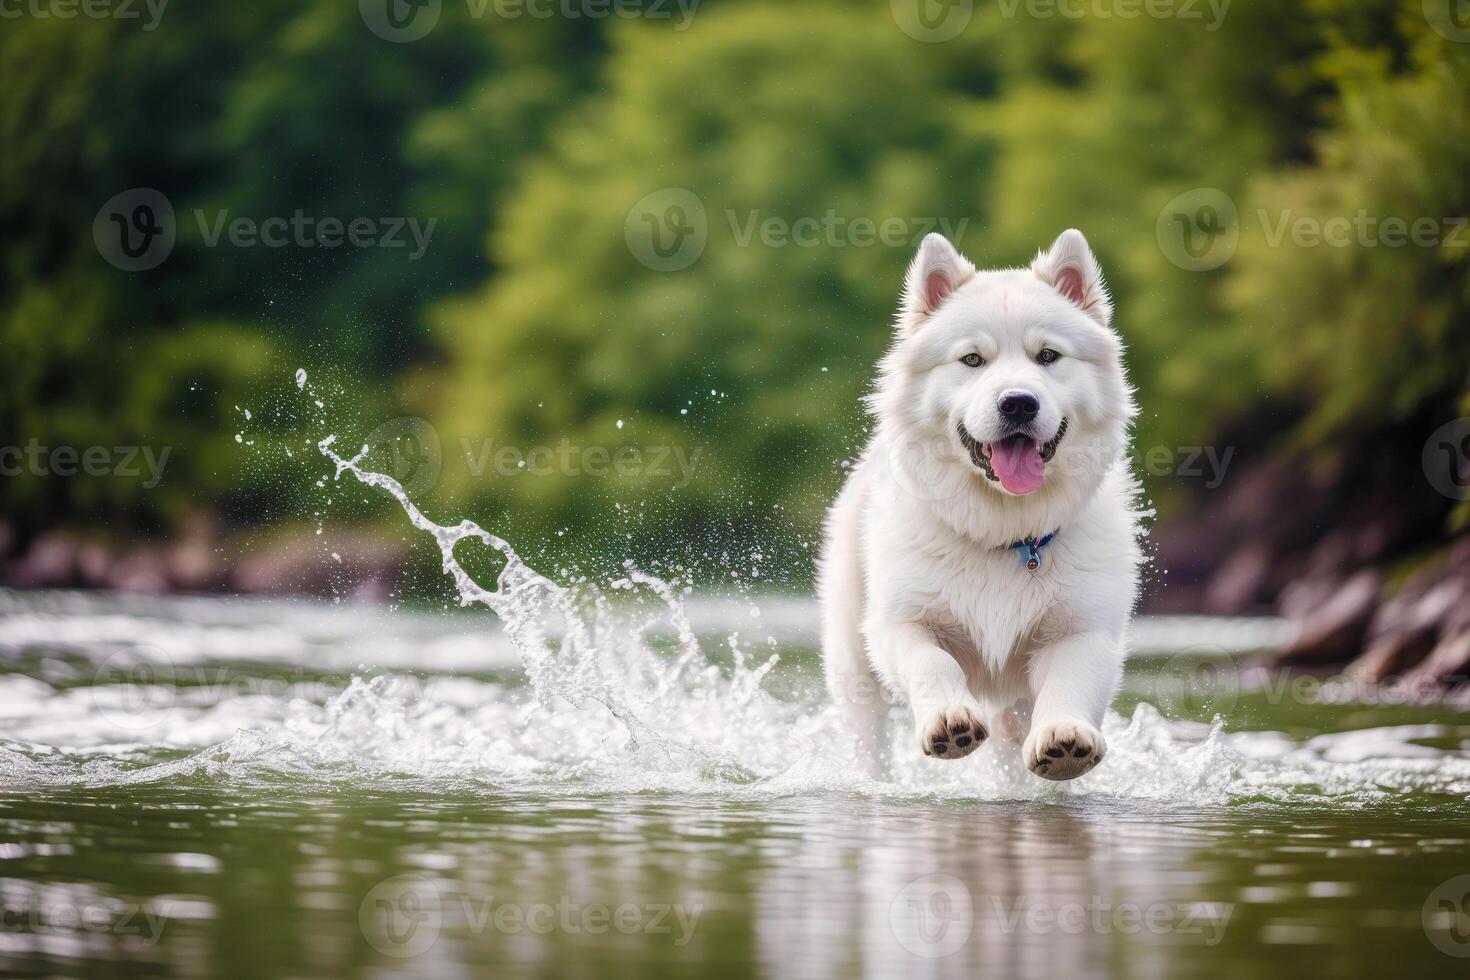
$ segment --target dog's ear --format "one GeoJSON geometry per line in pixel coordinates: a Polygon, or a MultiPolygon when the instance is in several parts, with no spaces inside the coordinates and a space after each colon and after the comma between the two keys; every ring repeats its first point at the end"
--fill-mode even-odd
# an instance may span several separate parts
{"type": "Polygon", "coordinates": [[[1032,266],[1034,273],[1044,282],[1054,288],[1070,301],[1105,327],[1110,326],[1113,308],[1100,267],[1083,234],[1075,229],[1069,229],[1061,234],[1049,249],[1039,253],[1032,266]]]}
{"type": "Polygon", "coordinates": [[[918,328],[958,288],[975,275],[976,268],[957,251],[943,235],[931,233],[924,238],[907,272],[901,310],[900,329],[906,334],[918,328]]]}

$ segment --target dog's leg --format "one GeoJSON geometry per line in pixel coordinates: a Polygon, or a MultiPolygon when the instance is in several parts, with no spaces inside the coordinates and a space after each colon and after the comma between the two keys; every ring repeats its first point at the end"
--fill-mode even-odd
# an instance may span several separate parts
{"type": "Polygon", "coordinates": [[[868,629],[869,641],[875,648],[875,661],[884,667],[886,676],[905,694],[914,711],[917,736],[924,754],[937,759],[958,759],[967,756],[980,746],[989,734],[982,707],[969,690],[963,669],[952,655],[938,646],[931,632],[921,624],[907,623],[868,629]]]}
{"type": "Polygon", "coordinates": [[[852,628],[853,637],[826,635],[823,642],[825,675],[829,691],[844,723],[856,737],[854,748],[864,769],[874,778],[885,779],[889,776],[890,755],[885,730],[889,703],[882,685],[867,664],[860,635],[852,628]]]}
{"type": "Polygon", "coordinates": [[[1119,639],[1099,632],[1071,635],[1033,654],[1029,679],[1035,700],[1030,733],[1023,746],[1023,756],[1030,771],[1049,780],[1069,780],[1089,771],[1102,761],[1107,749],[1099,726],[1121,679],[1122,652],[1119,639]]]}
{"type": "Polygon", "coordinates": [[[857,738],[853,747],[866,771],[875,778],[887,778],[889,768],[889,754],[885,728],[889,704],[886,693],[870,666],[861,627],[864,605],[864,583],[860,559],[860,508],[862,489],[860,483],[846,489],[830,512],[818,581],[822,613],[822,649],[824,672],[829,692],[844,722],[857,738]]]}

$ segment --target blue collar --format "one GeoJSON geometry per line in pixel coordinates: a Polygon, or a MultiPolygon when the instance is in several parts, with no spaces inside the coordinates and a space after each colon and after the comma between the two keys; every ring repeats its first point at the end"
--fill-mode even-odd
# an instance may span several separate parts
{"type": "Polygon", "coordinates": [[[1034,537],[1020,540],[1009,546],[1011,550],[1022,551],[1026,558],[1026,568],[1033,573],[1039,570],[1041,566],[1041,550],[1051,543],[1059,532],[1059,530],[1038,539],[1034,537]]]}

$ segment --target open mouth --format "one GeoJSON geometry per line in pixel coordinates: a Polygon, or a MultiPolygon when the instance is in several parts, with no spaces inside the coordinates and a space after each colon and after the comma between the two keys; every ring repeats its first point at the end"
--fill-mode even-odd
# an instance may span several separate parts
{"type": "Polygon", "coordinates": [[[1063,419],[1055,436],[1046,443],[1039,444],[1030,436],[1024,433],[1015,433],[995,442],[983,443],[972,437],[961,423],[958,428],[959,437],[974,464],[992,481],[1001,484],[1010,494],[1025,495],[1039,489],[1043,482],[1045,464],[1053,459],[1058,445],[1068,430],[1068,421],[1063,419]]]}

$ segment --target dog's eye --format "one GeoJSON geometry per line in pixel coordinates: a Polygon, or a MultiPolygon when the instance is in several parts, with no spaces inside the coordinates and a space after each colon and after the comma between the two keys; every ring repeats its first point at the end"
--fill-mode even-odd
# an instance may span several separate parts
{"type": "Polygon", "coordinates": [[[985,363],[984,359],[977,353],[972,353],[965,356],[960,359],[962,363],[972,368],[977,368],[981,366],[985,363]]]}
{"type": "Polygon", "coordinates": [[[1049,365],[1057,361],[1061,355],[1056,351],[1047,347],[1041,351],[1037,356],[1037,362],[1043,365],[1049,365]]]}

